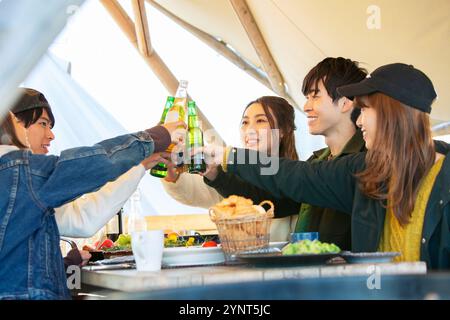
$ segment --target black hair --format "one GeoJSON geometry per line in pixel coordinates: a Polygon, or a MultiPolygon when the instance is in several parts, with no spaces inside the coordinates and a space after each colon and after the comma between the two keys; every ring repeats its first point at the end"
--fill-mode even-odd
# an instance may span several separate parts
{"type": "Polygon", "coordinates": [[[37,122],[42,115],[45,108],[49,117],[51,127],[53,128],[54,127],[55,119],[53,114],[50,108],[42,107],[38,107],[36,108],[27,110],[15,113],[15,115],[19,120],[23,122],[26,128],[30,127],[33,124],[37,122]]]}
{"type": "Polygon", "coordinates": [[[249,103],[244,110],[244,114],[248,107],[255,103],[259,103],[262,107],[272,129],[277,129],[273,118],[277,121],[278,127],[282,132],[283,136],[280,140],[280,145],[279,156],[294,160],[299,160],[295,145],[295,138],[294,131],[296,130],[295,121],[295,111],[293,106],[288,101],[283,98],[275,96],[263,96],[249,103]],[[273,113],[274,117],[272,115],[269,110],[273,113]]]}
{"type": "Polygon", "coordinates": [[[13,116],[12,114],[8,112],[3,118],[0,118],[0,144],[7,145],[13,145],[19,148],[23,149],[28,147],[23,144],[19,139],[15,130],[13,120],[14,122],[13,116]]]}
{"type": "MultiPolygon", "coordinates": [[[[318,83],[322,80],[325,88],[334,103],[342,97],[336,90],[338,87],[349,84],[357,83],[365,79],[368,73],[366,69],[359,67],[359,63],[342,57],[333,58],[329,57],[323,60],[312,69],[309,72],[304,79],[302,86],[302,92],[306,97],[309,93],[318,91],[318,83]]],[[[360,113],[360,108],[354,108],[350,118],[356,126],[356,121],[360,113]]]]}

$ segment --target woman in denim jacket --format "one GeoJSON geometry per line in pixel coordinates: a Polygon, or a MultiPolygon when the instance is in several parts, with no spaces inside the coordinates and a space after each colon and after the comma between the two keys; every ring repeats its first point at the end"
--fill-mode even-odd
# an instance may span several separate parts
{"type": "MultiPolygon", "coordinates": [[[[159,154],[154,154],[113,181],[109,182],[96,191],[82,196],[55,209],[55,218],[61,236],[79,238],[90,238],[115,215],[136,190],[146,169],[151,169],[154,157],[159,157],[159,154]]],[[[20,120],[27,130],[30,150],[35,154],[48,154],[50,145],[55,138],[53,131],[55,120],[50,104],[42,92],[29,88],[19,88],[20,92],[19,98],[11,110],[16,117],[20,120]]],[[[73,249],[68,252],[64,260],[66,267],[70,265],[79,265],[87,263],[91,256],[88,251],[73,249]]]]}
{"type": "Polygon", "coordinates": [[[173,123],[139,132],[120,136],[100,142],[92,147],[82,147],[65,150],[58,156],[33,155],[28,149],[26,130],[10,112],[0,122],[0,295],[0,299],[69,299],[70,295],[67,287],[63,261],[59,245],[59,233],[54,214],[54,209],[86,193],[96,190],[109,181],[113,180],[155,152],[164,151],[171,142],[170,136],[182,123],[173,123]]]}

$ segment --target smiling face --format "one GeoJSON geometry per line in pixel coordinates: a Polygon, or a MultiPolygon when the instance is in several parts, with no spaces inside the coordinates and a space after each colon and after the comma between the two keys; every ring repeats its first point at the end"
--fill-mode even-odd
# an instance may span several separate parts
{"type": "Polygon", "coordinates": [[[31,150],[32,148],[33,153],[38,154],[46,154],[50,151],[48,149],[52,141],[55,137],[52,131],[52,127],[49,115],[44,108],[42,114],[37,121],[28,127],[28,134],[31,150]]]}
{"type": "Polygon", "coordinates": [[[374,142],[376,134],[376,130],[377,120],[376,110],[368,105],[367,99],[361,99],[365,102],[365,106],[361,106],[361,113],[357,121],[357,126],[361,129],[366,146],[368,150],[372,149],[374,146],[374,142]]]}
{"type": "MultiPolygon", "coordinates": [[[[272,149],[272,128],[261,104],[257,103],[253,103],[246,109],[241,122],[240,135],[241,133],[241,140],[245,148],[265,152],[270,153],[272,149]]],[[[279,126],[275,123],[275,130],[279,126]]],[[[272,116],[272,118],[276,119],[272,116]]]]}
{"type": "Polygon", "coordinates": [[[324,85],[321,79],[317,84],[317,92],[312,87],[306,97],[307,100],[304,106],[304,111],[307,116],[309,132],[314,135],[320,135],[329,136],[336,128],[342,120],[342,113],[337,104],[333,103],[332,99],[329,95],[324,85]]]}

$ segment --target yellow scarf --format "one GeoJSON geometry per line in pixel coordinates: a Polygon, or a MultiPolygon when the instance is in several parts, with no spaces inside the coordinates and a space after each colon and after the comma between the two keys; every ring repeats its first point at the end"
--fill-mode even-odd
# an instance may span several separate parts
{"type": "Polygon", "coordinates": [[[395,257],[394,261],[398,262],[403,261],[419,261],[420,257],[421,239],[425,213],[430,194],[436,178],[442,166],[445,157],[441,157],[432,167],[428,173],[424,178],[419,190],[411,217],[410,221],[407,225],[403,226],[399,223],[392,210],[392,209],[387,210],[383,232],[379,246],[378,251],[383,252],[400,252],[401,256],[395,257]]]}

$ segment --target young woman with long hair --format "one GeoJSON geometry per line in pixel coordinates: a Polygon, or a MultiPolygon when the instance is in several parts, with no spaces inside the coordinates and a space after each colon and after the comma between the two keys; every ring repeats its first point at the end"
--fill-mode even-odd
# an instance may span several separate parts
{"type": "MultiPolygon", "coordinates": [[[[224,198],[233,194],[252,199],[254,203],[259,203],[264,200],[271,200],[275,206],[275,217],[271,229],[271,241],[286,241],[291,230],[291,218],[296,217],[299,211],[300,204],[292,200],[275,197],[269,192],[254,186],[235,176],[227,174],[217,168],[208,171],[204,177],[186,173],[177,174],[173,165],[170,165],[167,179],[163,181],[163,185],[168,194],[181,203],[193,206],[208,208],[216,204],[224,198]]],[[[255,150],[269,154],[295,160],[299,159],[295,146],[295,110],[284,98],[273,96],[263,96],[251,102],[245,107],[240,124],[240,135],[243,146],[255,150]]]]}

